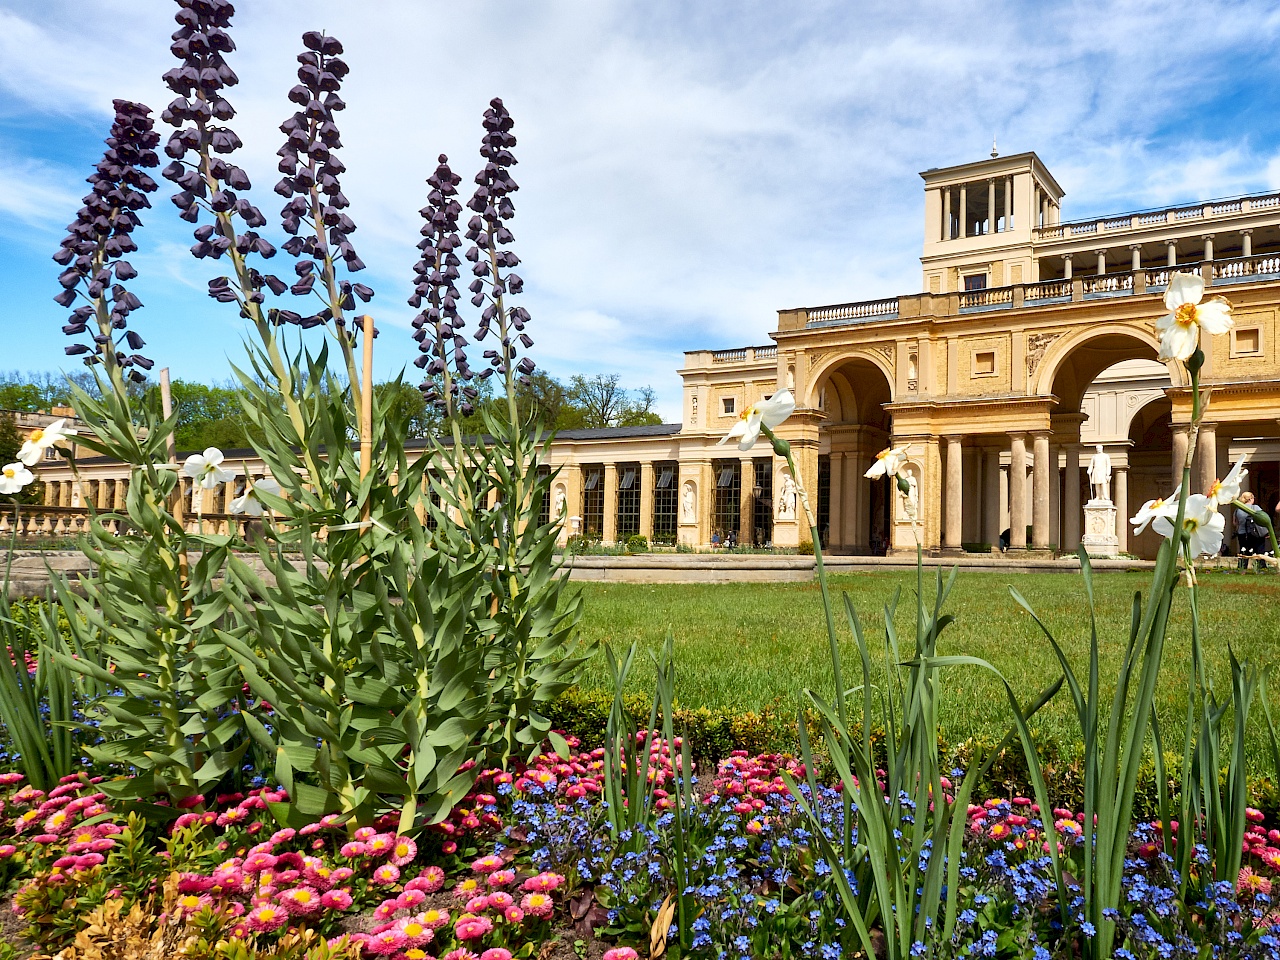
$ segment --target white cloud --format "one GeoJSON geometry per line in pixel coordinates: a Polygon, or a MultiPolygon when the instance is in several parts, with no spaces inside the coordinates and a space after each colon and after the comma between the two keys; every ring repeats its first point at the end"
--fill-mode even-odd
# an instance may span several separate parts
{"type": "MultiPolygon", "coordinates": [[[[1068,190],[1067,217],[1239,192],[1280,183],[1276,145],[1215,126],[1205,113],[1226,90],[1238,94],[1241,70],[1270,77],[1279,14],[1263,2],[1200,5],[1193,30],[1160,3],[1116,2],[1101,11],[1079,4],[943,2],[899,6],[648,2],[432,2],[393,0],[361,5],[325,0],[304,9],[281,0],[242,2],[235,24],[238,130],[264,212],[276,212],[274,158],[301,30],[319,24],[344,40],[351,69],[341,123],[358,246],[379,291],[375,311],[389,331],[404,327],[418,218],[436,153],[447,152],[467,188],[477,160],[480,115],[489,97],[502,94],[516,119],[517,236],[538,358],[556,373],[619,371],[631,384],[653,383],[668,417],[677,412],[680,350],[766,342],[778,308],[889,295],[918,288],[921,206],[919,170],[983,157],[997,134],[1002,152],[1036,149],[1068,190]]],[[[6,114],[105,118],[113,95],[142,100],[159,109],[169,98],[157,78],[167,68],[171,5],[160,0],[30,0],[0,14],[0,86],[10,94],[6,114]]],[[[46,190],[28,216],[65,202],[36,145],[25,161],[46,190]]],[[[188,299],[207,266],[184,260],[173,283],[188,299]]],[[[162,226],[154,212],[147,225],[180,251],[186,225],[162,226]]]]}

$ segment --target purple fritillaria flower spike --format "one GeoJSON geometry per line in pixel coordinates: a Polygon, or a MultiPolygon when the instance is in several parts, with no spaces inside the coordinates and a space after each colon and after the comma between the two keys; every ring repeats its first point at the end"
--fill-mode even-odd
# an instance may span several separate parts
{"type": "MultiPolygon", "coordinates": [[[[347,169],[335,153],[342,145],[333,115],[346,107],[338,92],[349,67],[339,56],[344,50],[338,39],[312,30],[302,36],[305,51],[297,57],[299,83],[290,90],[288,98],[300,108],[279,127],[288,139],[276,154],[281,158],[277,169],[284,175],[274,190],[288,200],[281,212],[283,229],[292,236],[283,245],[283,250],[300,259],[294,268],[298,278],[289,290],[300,297],[315,293],[325,305],[316,315],[305,316],[293,311],[280,311],[277,319],[306,326],[318,325],[332,319],[341,331],[347,326],[344,311],[354,309],[357,301],[368,302],[374,294],[370,286],[337,279],[337,264],[342,263],[348,272],[355,273],[365,268],[349,238],[357,227],[345,211],[350,204],[341,189],[339,177],[347,169]]],[[[359,332],[355,324],[346,334],[353,337],[359,332]]]]}
{"type": "Polygon", "coordinates": [[[263,287],[280,295],[288,286],[274,276],[264,275],[246,265],[247,256],[255,253],[267,259],[275,254],[275,247],[255,231],[267,223],[260,210],[241,194],[252,187],[247,173],[226,158],[242,146],[240,139],[225,123],[236,115],[224,92],[239,81],[223,56],[236,48],[227,30],[235,8],[229,0],[177,0],[179,9],[174,18],[180,28],[172,34],[171,50],[182,63],[163,74],[164,83],[177,95],[160,116],[176,128],[164,150],[172,161],[161,173],[181,189],[172,199],[186,221],[198,223],[201,208],[213,214],[214,223],[197,226],[191,253],[198,258],[218,259],[229,254],[238,275],[235,287],[225,275],[209,282],[209,295],[221,302],[238,302],[244,317],[256,321],[262,317],[263,287]],[[249,229],[239,232],[234,224],[237,218],[249,229]]]}
{"type": "Polygon", "coordinates": [[[146,379],[141,370],[149,370],[154,362],[137,352],[145,343],[137,333],[126,329],[129,314],[143,305],[122,283],[137,276],[137,271],[123,256],[138,250],[131,233],[141,224],[137,211],[151,206],[146,194],[157,190],[157,184],[143,169],[159,165],[155,150],[160,138],[154,129],[149,106],[115,99],[115,119],[106,142],[107,149],[87,182],[93,187],[52,259],[66,268],[58,278],[64,290],[53,299],[66,308],[82,297],[86,302],[75,308],[62,331],[71,337],[85,333],[91,320],[96,322],[97,333],[92,335],[92,345],[77,343],[65,348],[68,355],[84,355],[86,364],[106,363],[128,371],[129,378],[139,382],[146,379]]]}
{"type": "Polygon", "coordinates": [[[472,272],[475,278],[470,285],[473,305],[483,308],[476,335],[477,340],[486,338],[497,321],[498,348],[484,351],[490,366],[480,373],[482,377],[497,373],[509,381],[515,376],[525,384],[535,367],[527,356],[516,363],[517,345],[526,349],[533,344],[524,329],[530,318],[524,307],[505,308],[504,296],[522,293],[523,280],[512,271],[519,263],[518,257],[505,247],[515,240],[507,224],[515,212],[511,196],[519,189],[508,169],[518,163],[511,151],[517,142],[512,131],[513,120],[500,98],[494,98],[484,116],[484,135],[480,152],[487,164],[475,177],[476,189],[467,206],[474,214],[468,222],[466,236],[474,244],[465,255],[473,264],[472,272]]]}
{"type": "Polygon", "coordinates": [[[456,407],[464,416],[472,414],[476,390],[467,382],[475,377],[468,364],[464,348],[467,342],[461,331],[463,323],[456,308],[461,296],[455,285],[461,262],[456,252],[463,245],[458,233],[458,221],[463,208],[456,198],[461,178],[450,169],[446,155],[440,154],[436,170],[426,181],[431,188],[427,206],[419,211],[423,220],[418,247],[422,258],[415,264],[415,288],[408,304],[422,309],[413,322],[420,353],[414,365],[425,369],[427,377],[420,386],[426,400],[447,416],[456,407]]]}

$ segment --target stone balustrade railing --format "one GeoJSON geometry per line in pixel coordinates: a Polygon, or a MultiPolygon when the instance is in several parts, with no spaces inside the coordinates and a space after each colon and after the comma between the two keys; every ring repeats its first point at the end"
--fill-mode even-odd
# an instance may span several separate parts
{"type": "Polygon", "coordinates": [[[1192,220],[1206,220],[1224,216],[1235,216],[1264,210],[1280,206],[1280,192],[1228,199],[1192,205],[1176,206],[1115,216],[1064,222],[1032,228],[1034,239],[1040,241],[1121,232],[1167,223],[1181,223],[1192,220]]]}
{"type": "MultiPolygon", "coordinates": [[[[15,511],[12,505],[5,505],[0,511],[0,542],[6,542],[15,535],[19,541],[74,539],[89,532],[91,514],[87,508],[23,504],[15,511]]],[[[202,528],[205,533],[226,535],[232,525],[243,523],[246,517],[223,513],[205,513],[201,519],[189,514],[185,519],[187,529],[193,533],[202,528]]],[[[111,534],[118,534],[128,529],[128,517],[108,511],[97,511],[102,525],[111,534]]]]}
{"type": "Polygon", "coordinates": [[[749,347],[712,351],[711,358],[713,363],[738,363],[770,359],[775,359],[777,355],[777,344],[773,344],[765,346],[749,347]]]}
{"type": "Polygon", "coordinates": [[[899,312],[899,297],[812,308],[807,309],[807,323],[811,325],[827,323],[845,323],[897,317],[899,312]]]}
{"type": "Polygon", "coordinates": [[[943,294],[921,294],[897,298],[783,311],[779,317],[780,329],[789,330],[818,326],[852,324],[919,316],[948,316],[976,311],[1018,309],[1103,297],[1139,295],[1163,291],[1173,272],[1199,272],[1210,285],[1219,286],[1280,279],[1280,253],[1272,253],[1095,275],[1079,274],[1069,279],[1060,279],[943,294]]]}

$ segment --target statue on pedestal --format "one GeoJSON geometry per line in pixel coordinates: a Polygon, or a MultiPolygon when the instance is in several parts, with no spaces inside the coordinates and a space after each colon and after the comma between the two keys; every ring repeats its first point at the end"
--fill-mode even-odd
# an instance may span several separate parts
{"type": "Polygon", "coordinates": [[[1112,473],[1112,467],[1111,458],[1104,451],[1102,444],[1097,444],[1095,453],[1089,461],[1088,472],[1093,500],[1110,502],[1110,484],[1112,473]]]}
{"type": "Polygon", "coordinates": [[[695,523],[697,519],[696,512],[696,492],[692,481],[686,481],[683,486],[682,491],[682,522],[688,524],[695,523]]]}

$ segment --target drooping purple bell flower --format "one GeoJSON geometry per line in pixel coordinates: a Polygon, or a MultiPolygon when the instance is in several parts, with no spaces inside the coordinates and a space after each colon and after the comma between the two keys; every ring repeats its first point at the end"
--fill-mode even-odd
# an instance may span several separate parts
{"type": "Polygon", "coordinates": [[[276,248],[254,231],[267,223],[260,210],[240,194],[252,186],[247,173],[226,158],[242,146],[239,136],[224,124],[236,115],[224,92],[239,81],[223,56],[236,48],[227,30],[235,10],[230,0],[176,0],[179,9],[174,18],[180,28],[172,34],[171,50],[181,63],[164,74],[163,79],[176,96],[160,116],[175,128],[164,150],[172,161],[161,173],[181,190],[171,198],[185,221],[198,223],[202,210],[213,215],[213,223],[197,227],[191,252],[197,259],[231,257],[238,279],[234,287],[225,276],[210,281],[209,295],[219,301],[239,303],[242,316],[255,321],[263,317],[262,285],[276,288],[276,278],[264,276],[244,263],[251,254],[270,259],[276,248]],[[248,229],[240,233],[237,220],[248,229]]]}
{"type": "Polygon", "coordinates": [[[444,415],[455,408],[465,416],[473,412],[472,397],[465,392],[465,385],[474,375],[467,363],[463,322],[456,309],[461,296],[455,284],[461,263],[456,251],[463,245],[458,233],[458,221],[463,208],[456,198],[461,178],[450,169],[446,155],[440,154],[436,169],[427,181],[430,188],[427,206],[418,211],[423,220],[418,247],[421,257],[414,266],[415,280],[414,292],[407,302],[421,311],[412,322],[421,353],[414,363],[427,374],[420,387],[425,399],[444,415]],[[447,393],[442,393],[442,382],[448,382],[447,393]]]}
{"type": "Polygon", "coordinates": [[[149,106],[122,100],[114,100],[115,117],[102,159],[87,181],[93,187],[52,259],[65,268],[58,278],[63,290],[53,299],[68,308],[80,297],[88,302],[75,308],[63,330],[70,337],[88,333],[90,320],[96,321],[97,332],[92,335],[92,347],[79,343],[66,348],[66,354],[84,356],[86,364],[114,363],[134,381],[145,381],[145,375],[133,368],[150,369],[151,361],[135,352],[127,354],[118,348],[123,340],[132,352],[145,345],[138,333],[126,330],[128,316],[143,305],[121,282],[137,277],[137,271],[123,256],[138,249],[131,234],[142,224],[137,211],[151,206],[147,194],[155,191],[158,185],[144,170],[158,165],[157,147],[160,137],[154,130],[149,106]]]}
{"type": "MultiPolygon", "coordinates": [[[[513,270],[520,262],[515,253],[505,248],[515,240],[507,224],[515,212],[511,195],[519,189],[508,169],[518,163],[511,151],[516,144],[511,117],[500,98],[494,98],[484,116],[484,133],[480,153],[487,163],[475,177],[476,189],[467,206],[474,214],[468,222],[465,237],[473,243],[465,255],[472,264],[471,301],[474,306],[483,308],[476,334],[476,340],[484,339],[497,323],[498,348],[485,351],[491,365],[479,374],[482,378],[495,373],[527,384],[533,369],[532,361],[516,363],[517,353],[512,331],[522,334],[530,318],[525,307],[507,307],[505,297],[522,293],[523,281],[513,270]]],[[[526,335],[519,341],[527,348],[531,343],[526,335]]]]}
{"type": "MultiPolygon", "coordinates": [[[[292,236],[282,248],[300,261],[294,266],[300,279],[288,289],[296,296],[317,295],[337,327],[353,338],[360,331],[355,323],[348,330],[345,311],[355,309],[356,301],[367,302],[374,296],[371,287],[338,277],[339,264],[352,274],[365,268],[349,238],[357,227],[345,210],[350,204],[341,189],[340,176],[347,169],[335,152],[342,146],[334,115],[346,107],[338,92],[349,67],[339,56],[344,50],[338,39],[312,30],[302,35],[304,50],[297,58],[299,83],[290,90],[289,99],[300,108],[278,128],[288,137],[277,153],[280,158],[278,169],[283,176],[274,191],[287,200],[281,211],[283,229],[292,236]]],[[[315,319],[291,311],[277,314],[277,321],[298,323],[315,319]]]]}

